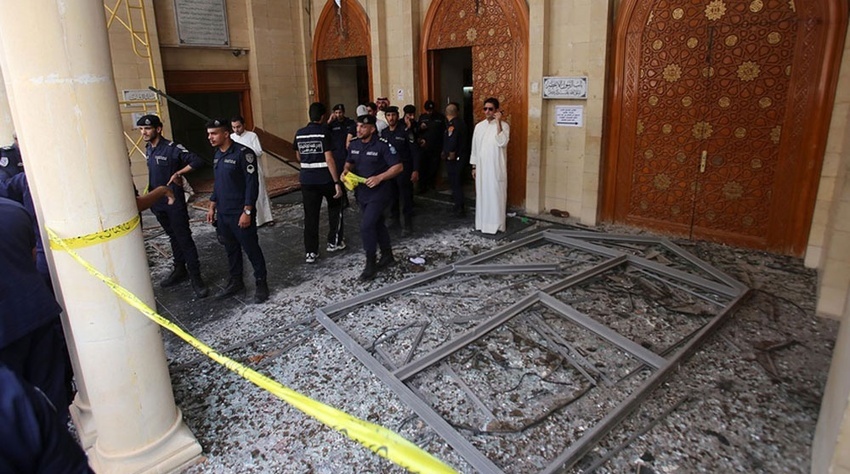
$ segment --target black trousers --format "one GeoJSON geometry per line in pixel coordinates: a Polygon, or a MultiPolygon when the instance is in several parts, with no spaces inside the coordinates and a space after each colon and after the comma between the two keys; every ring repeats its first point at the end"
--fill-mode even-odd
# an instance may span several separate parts
{"type": "Polygon", "coordinates": [[[459,159],[457,160],[446,160],[446,165],[447,173],[452,192],[453,210],[456,211],[463,211],[465,205],[462,185],[463,179],[463,172],[465,168],[465,163],[463,159],[459,159]]]}
{"type": "Polygon", "coordinates": [[[413,168],[412,162],[403,162],[403,170],[390,184],[392,191],[392,199],[390,203],[390,217],[393,219],[398,219],[400,214],[404,216],[406,226],[412,224],[414,191],[411,179],[413,168]],[[401,212],[399,204],[401,204],[401,212]]]}
{"type": "Polygon", "coordinates": [[[188,211],[186,205],[179,205],[152,211],[169,238],[172,250],[174,266],[186,266],[191,274],[200,274],[200,267],[198,253],[197,249],[192,237],[190,228],[188,211]]]}
{"type": "Polygon", "coordinates": [[[318,253],[319,245],[319,226],[321,206],[323,198],[327,201],[329,230],[327,239],[328,243],[338,244],[343,240],[340,231],[342,223],[341,219],[342,199],[335,199],[336,188],[335,184],[310,185],[305,183],[301,188],[303,201],[304,215],[304,245],[307,253],[318,253]]]}
{"type": "Polygon", "coordinates": [[[364,203],[360,201],[361,217],[361,224],[360,231],[364,249],[368,257],[376,256],[379,245],[383,253],[391,251],[391,245],[390,236],[385,224],[384,211],[387,205],[387,199],[382,199],[364,203]]]}
{"type": "Polygon", "coordinates": [[[217,232],[221,243],[225,246],[229,267],[229,273],[231,277],[241,279],[243,274],[243,260],[242,251],[244,251],[253,266],[255,280],[264,280],[267,276],[266,262],[258,241],[257,229],[255,216],[251,216],[251,225],[244,229],[237,226],[241,214],[219,214],[217,220],[217,232]]]}
{"type": "Polygon", "coordinates": [[[435,187],[440,166],[441,154],[440,150],[423,150],[421,155],[420,164],[420,188],[431,188],[435,187]]]}

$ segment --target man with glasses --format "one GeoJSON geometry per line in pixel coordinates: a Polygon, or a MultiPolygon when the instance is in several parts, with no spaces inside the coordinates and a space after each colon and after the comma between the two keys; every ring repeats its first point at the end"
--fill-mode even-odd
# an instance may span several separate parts
{"type": "Polygon", "coordinates": [[[470,159],[472,173],[476,186],[476,198],[475,229],[488,234],[493,234],[505,231],[507,188],[507,158],[506,154],[510,130],[509,124],[503,121],[498,99],[492,97],[485,100],[484,105],[485,119],[478,123],[474,129],[470,159]]]}

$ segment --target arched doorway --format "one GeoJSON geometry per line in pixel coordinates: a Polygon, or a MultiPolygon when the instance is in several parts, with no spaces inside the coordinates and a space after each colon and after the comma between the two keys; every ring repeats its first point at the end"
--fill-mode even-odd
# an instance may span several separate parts
{"type": "Polygon", "coordinates": [[[341,0],[339,7],[334,0],[328,0],[320,14],[313,40],[313,55],[315,100],[323,102],[329,107],[337,103],[344,103],[349,115],[353,114],[357,105],[368,102],[372,96],[371,89],[371,46],[369,22],[366,13],[357,0],[341,0]]]}
{"type": "Polygon", "coordinates": [[[679,235],[798,255],[804,251],[811,224],[847,21],[847,3],[841,0],[814,0],[810,1],[766,0],[738,1],[722,0],[626,0],[621,3],[616,32],[611,123],[604,174],[603,219],[679,235]]]}
{"type": "MultiPolygon", "coordinates": [[[[483,119],[483,100],[489,97],[497,97],[511,127],[511,136],[508,148],[508,204],[517,207],[524,206],[526,190],[527,142],[528,22],[528,8],[523,0],[432,0],[424,24],[421,51],[421,77],[426,79],[423,102],[430,97],[439,103],[443,97],[463,97],[463,93],[472,93],[472,115],[476,122],[483,119]],[[443,55],[471,57],[471,89],[449,93],[441,89],[441,83],[445,83],[445,75],[452,74],[463,77],[463,71],[445,71],[449,62],[440,60],[443,55]]],[[[471,131],[474,124],[468,124],[471,131]]]]}

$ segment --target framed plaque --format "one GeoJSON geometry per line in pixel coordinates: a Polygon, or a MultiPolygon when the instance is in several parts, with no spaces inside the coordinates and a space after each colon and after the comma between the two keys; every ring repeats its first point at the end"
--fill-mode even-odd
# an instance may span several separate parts
{"type": "Polygon", "coordinates": [[[176,21],[180,46],[212,46],[225,47],[230,45],[226,11],[226,0],[174,0],[176,21]]]}
{"type": "Polygon", "coordinates": [[[585,75],[575,77],[543,77],[543,99],[587,99],[588,95],[588,79],[585,75]]]}

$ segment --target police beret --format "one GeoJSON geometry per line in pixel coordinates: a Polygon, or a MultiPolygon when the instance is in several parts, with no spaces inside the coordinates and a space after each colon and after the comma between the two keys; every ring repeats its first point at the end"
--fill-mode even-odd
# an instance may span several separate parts
{"type": "Polygon", "coordinates": [[[375,117],[371,115],[365,114],[367,115],[362,115],[357,117],[357,122],[363,124],[372,125],[376,125],[377,122],[375,117]]]}
{"type": "Polygon", "coordinates": [[[335,111],[340,110],[345,111],[345,107],[344,104],[340,103],[333,106],[332,111],[335,111]]]}
{"type": "Polygon", "coordinates": [[[393,113],[398,114],[399,112],[399,110],[397,106],[389,106],[385,108],[385,114],[389,113],[393,113]]]}
{"type": "Polygon", "coordinates": [[[142,116],[137,122],[136,126],[146,126],[157,127],[162,126],[161,119],[157,115],[150,114],[142,116]]]}
{"type": "Polygon", "coordinates": [[[435,103],[434,101],[429,99],[424,104],[424,109],[429,110],[430,110],[434,109],[436,104],[435,103]]]}
{"type": "Polygon", "coordinates": [[[416,112],[416,108],[414,105],[410,104],[403,106],[403,111],[405,114],[412,113],[410,114],[415,114],[416,112]]]}
{"type": "Polygon", "coordinates": [[[215,118],[217,119],[212,119],[206,123],[205,127],[208,129],[211,128],[222,128],[229,131],[231,128],[231,123],[229,120],[222,118],[215,118]]]}

